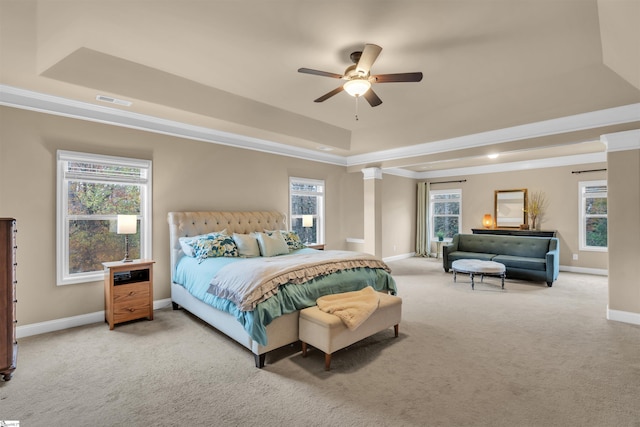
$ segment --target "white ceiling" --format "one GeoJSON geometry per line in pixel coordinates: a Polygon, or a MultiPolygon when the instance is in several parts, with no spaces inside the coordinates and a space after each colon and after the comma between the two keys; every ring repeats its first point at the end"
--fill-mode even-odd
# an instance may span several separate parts
{"type": "Polygon", "coordinates": [[[292,146],[296,153],[343,163],[356,170],[369,165],[400,170],[418,177],[441,171],[504,162],[517,164],[542,159],[601,153],[606,149],[598,140],[601,134],[640,127],[640,0],[588,0],[326,1],[100,0],[86,1],[0,0],[0,76],[2,104],[18,106],[25,101],[9,95],[26,89],[31,100],[46,96],[61,108],[74,101],[79,110],[103,109],[95,96],[101,94],[134,102],[130,108],[111,105],[123,117],[134,113],[210,130],[212,140],[231,133],[233,141],[253,141],[278,151],[292,146]],[[374,109],[361,99],[355,121],[356,100],[343,92],[320,104],[312,100],[340,85],[340,80],[298,73],[300,66],[341,74],[350,63],[349,54],[366,43],[376,43],[384,48],[371,70],[373,74],[422,71],[423,82],[374,84],[374,89],[384,103],[374,109]],[[502,155],[491,162],[485,156],[492,151],[502,155]]]}

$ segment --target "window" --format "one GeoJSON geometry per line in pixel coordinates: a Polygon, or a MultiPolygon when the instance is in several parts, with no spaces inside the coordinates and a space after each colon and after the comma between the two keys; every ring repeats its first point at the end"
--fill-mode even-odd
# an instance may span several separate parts
{"type": "Polygon", "coordinates": [[[443,237],[447,239],[452,239],[453,235],[459,233],[461,228],[461,200],[462,196],[460,188],[451,190],[434,190],[430,191],[430,230],[431,240],[438,240],[438,233],[442,233],[443,237]]]}
{"type": "Polygon", "coordinates": [[[319,244],[324,242],[324,181],[291,177],[289,181],[290,195],[290,229],[297,232],[304,244],[319,244]]]}
{"type": "Polygon", "coordinates": [[[137,215],[137,233],[129,236],[129,254],[132,259],[151,258],[151,161],[97,155],[63,151],[58,151],[57,200],[57,284],[62,285],[102,280],[104,276],[102,262],[117,261],[124,258],[124,236],[116,234],[117,214],[137,215]]]}
{"type": "Polygon", "coordinates": [[[579,232],[580,244],[579,246],[580,250],[600,251],[606,251],[608,243],[607,238],[607,184],[606,180],[601,180],[597,181],[589,181],[579,182],[580,217],[579,221],[580,227],[579,232]]]}

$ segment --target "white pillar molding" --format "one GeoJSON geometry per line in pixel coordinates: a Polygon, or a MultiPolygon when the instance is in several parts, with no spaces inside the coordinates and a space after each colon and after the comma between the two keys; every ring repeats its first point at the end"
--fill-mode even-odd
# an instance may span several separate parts
{"type": "Polygon", "coordinates": [[[605,144],[607,152],[634,150],[640,149],[640,129],[633,130],[601,135],[600,140],[605,144]]]}
{"type": "Polygon", "coordinates": [[[382,179],[382,170],[381,168],[373,167],[369,167],[371,168],[366,168],[362,169],[363,177],[364,180],[373,179],[382,179]]]}

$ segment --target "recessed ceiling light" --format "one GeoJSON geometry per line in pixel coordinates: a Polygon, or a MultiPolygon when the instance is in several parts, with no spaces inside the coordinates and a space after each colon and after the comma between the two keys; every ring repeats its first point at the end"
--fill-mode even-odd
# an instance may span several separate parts
{"type": "Polygon", "coordinates": [[[491,159],[495,159],[499,157],[499,154],[497,153],[491,153],[493,154],[489,154],[487,157],[491,159]]]}
{"type": "Polygon", "coordinates": [[[103,95],[96,95],[96,100],[103,102],[115,104],[128,107],[132,105],[132,102],[115,98],[103,95]]]}

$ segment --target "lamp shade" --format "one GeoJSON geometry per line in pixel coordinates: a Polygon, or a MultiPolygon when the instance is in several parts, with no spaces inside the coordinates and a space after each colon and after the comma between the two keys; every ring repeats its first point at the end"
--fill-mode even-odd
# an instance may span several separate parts
{"type": "Polygon", "coordinates": [[[343,86],[344,90],[350,95],[355,97],[356,96],[360,96],[367,92],[371,88],[371,84],[368,80],[364,79],[354,79],[346,82],[343,86]]]}
{"type": "Polygon", "coordinates": [[[483,217],[482,223],[485,228],[491,228],[493,225],[493,219],[491,214],[485,214],[483,217]]]}
{"type": "Polygon", "coordinates": [[[117,234],[136,234],[137,230],[137,215],[117,215],[117,234]]]}
{"type": "Polygon", "coordinates": [[[302,226],[305,227],[312,227],[313,225],[313,216],[311,215],[303,215],[302,220],[302,226]]]}

